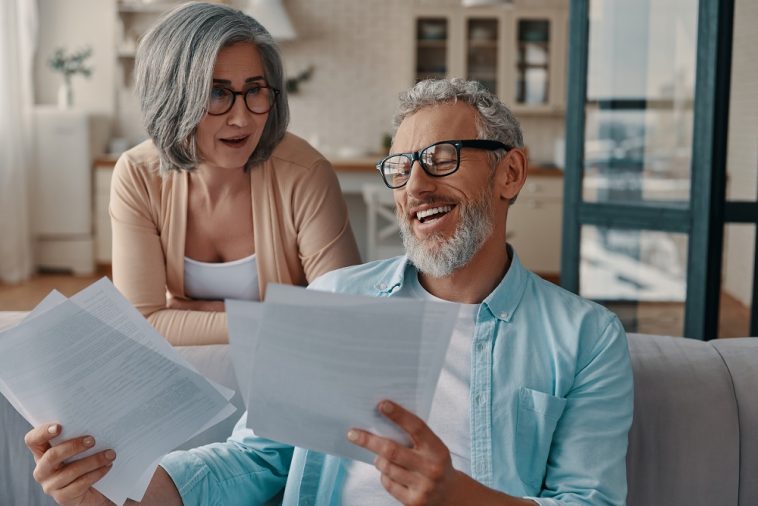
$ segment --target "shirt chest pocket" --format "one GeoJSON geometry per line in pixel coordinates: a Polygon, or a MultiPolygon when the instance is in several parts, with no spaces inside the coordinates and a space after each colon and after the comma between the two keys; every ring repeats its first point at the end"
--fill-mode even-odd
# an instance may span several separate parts
{"type": "Polygon", "coordinates": [[[526,484],[539,490],[544,479],[549,452],[555,429],[565,407],[566,399],[558,397],[528,388],[522,387],[519,392],[519,397],[516,430],[516,457],[518,464],[518,472],[521,480],[526,484]]]}

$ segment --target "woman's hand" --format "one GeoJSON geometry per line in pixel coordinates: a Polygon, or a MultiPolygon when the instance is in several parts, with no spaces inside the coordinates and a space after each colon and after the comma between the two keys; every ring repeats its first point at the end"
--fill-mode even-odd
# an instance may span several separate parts
{"type": "Polygon", "coordinates": [[[225,310],[224,302],[220,300],[192,300],[178,299],[168,294],[166,308],[168,309],[185,310],[216,312],[224,312],[225,310]]]}
{"type": "Polygon", "coordinates": [[[38,425],[26,434],[25,443],[33,454],[36,464],[33,474],[34,479],[42,486],[43,491],[62,506],[96,506],[113,504],[107,498],[90,487],[109,472],[116,455],[112,450],[106,450],[67,464],[63,462],[95,446],[95,440],[90,435],[67,440],[51,448],[50,441],[60,433],[61,427],[58,423],[38,425]]]}

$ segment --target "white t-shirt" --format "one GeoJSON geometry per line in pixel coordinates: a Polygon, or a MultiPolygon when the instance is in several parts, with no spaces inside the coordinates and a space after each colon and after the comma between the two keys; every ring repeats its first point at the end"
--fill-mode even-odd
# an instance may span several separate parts
{"type": "MultiPolygon", "coordinates": [[[[476,315],[480,304],[460,304],[460,310],[433,399],[428,425],[450,450],[452,462],[455,469],[470,475],[470,448],[471,444],[469,411],[470,401],[470,356],[476,315]]],[[[347,465],[342,500],[342,504],[367,506],[394,505],[399,504],[384,488],[380,481],[380,473],[374,466],[358,461],[350,461],[347,465]]],[[[437,301],[443,301],[424,290],[416,276],[410,276],[398,294],[400,296],[437,301]]]]}

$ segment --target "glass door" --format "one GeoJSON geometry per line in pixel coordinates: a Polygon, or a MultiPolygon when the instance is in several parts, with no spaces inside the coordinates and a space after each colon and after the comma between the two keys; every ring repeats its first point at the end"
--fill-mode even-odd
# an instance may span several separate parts
{"type": "Polygon", "coordinates": [[[715,105],[719,96],[718,66],[730,63],[718,59],[718,32],[728,14],[720,13],[717,0],[572,0],[563,247],[561,281],[569,289],[603,304],[618,314],[628,331],[705,338],[714,338],[719,306],[711,307],[714,285],[717,291],[719,269],[709,266],[715,261],[720,267],[723,218],[718,211],[723,202],[723,153],[718,152],[719,126],[726,114],[715,105]]]}
{"type": "Polygon", "coordinates": [[[724,231],[723,270],[720,311],[719,337],[758,336],[758,233],[758,154],[758,73],[758,31],[754,28],[758,22],[758,3],[753,0],[735,0],[735,12],[734,16],[727,151],[725,220],[727,224],[724,231]]]}

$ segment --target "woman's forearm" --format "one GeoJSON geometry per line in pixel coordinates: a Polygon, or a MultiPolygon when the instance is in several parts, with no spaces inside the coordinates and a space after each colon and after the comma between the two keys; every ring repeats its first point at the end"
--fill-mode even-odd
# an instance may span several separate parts
{"type": "Polygon", "coordinates": [[[171,309],[198,311],[225,312],[224,302],[220,300],[191,300],[179,299],[171,297],[167,301],[166,309],[171,309]]]}
{"type": "MultiPolygon", "coordinates": [[[[226,322],[226,313],[222,311],[187,309],[170,309],[166,308],[155,311],[147,316],[147,319],[165,339],[175,346],[222,344],[228,343],[228,334],[226,322]]],[[[216,304],[222,304],[219,300],[216,304]]]]}

